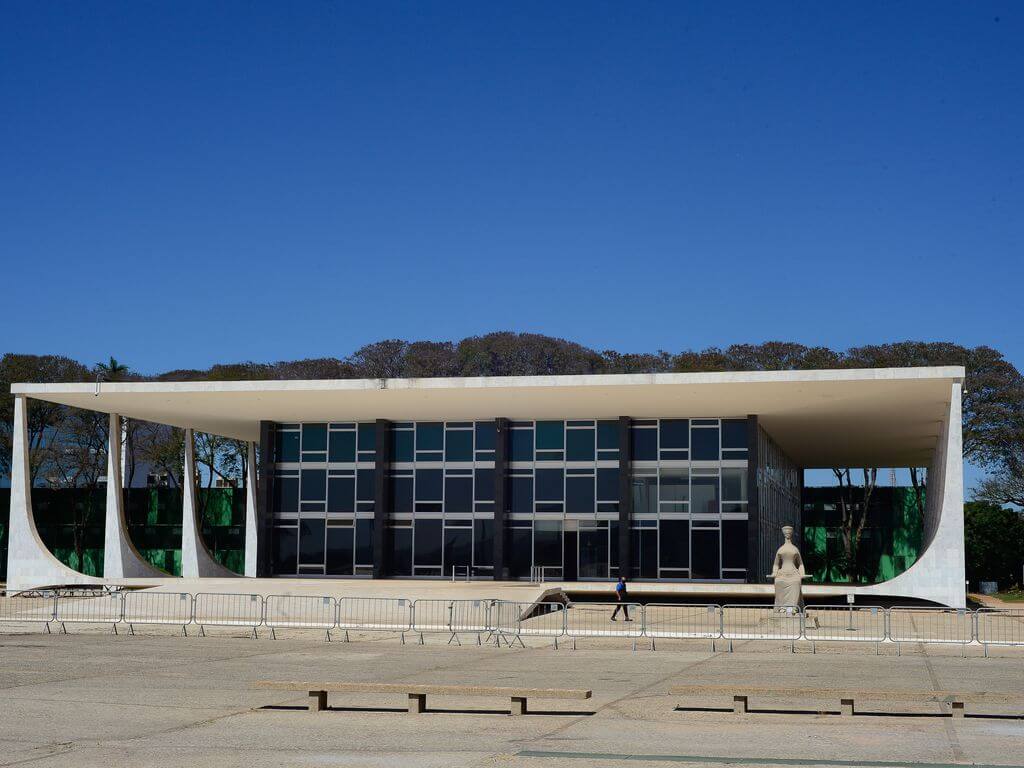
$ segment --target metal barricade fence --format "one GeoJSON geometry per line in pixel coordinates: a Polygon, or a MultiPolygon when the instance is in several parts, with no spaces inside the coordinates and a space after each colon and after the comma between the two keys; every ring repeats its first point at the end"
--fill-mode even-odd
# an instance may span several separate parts
{"type": "Polygon", "coordinates": [[[338,602],[338,628],[344,631],[346,642],[349,638],[348,631],[382,631],[399,633],[403,644],[405,640],[405,633],[412,630],[412,602],[407,599],[343,597],[338,602]]]}
{"type": "Polygon", "coordinates": [[[495,642],[499,645],[503,640],[510,646],[517,641],[524,646],[522,636],[552,638],[556,649],[558,644],[558,638],[565,634],[565,605],[557,602],[528,602],[496,601],[492,603],[490,620],[495,636],[495,642]]]}
{"type": "Polygon", "coordinates": [[[637,603],[600,603],[581,602],[570,605],[565,612],[565,634],[573,640],[573,647],[576,648],[576,638],[612,637],[633,639],[635,649],[635,640],[643,635],[642,606],[637,603]]]}
{"type": "Polygon", "coordinates": [[[0,623],[43,623],[49,633],[50,631],[49,623],[55,619],[55,595],[49,594],[34,596],[10,595],[0,594],[0,623]]]}
{"type": "Polygon", "coordinates": [[[795,641],[801,637],[802,631],[803,617],[795,607],[786,607],[778,609],[772,606],[756,605],[737,605],[722,605],[722,636],[730,641],[730,650],[732,640],[740,639],[753,640],[777,640],[790,641],[792,650],[795,641]]]}
{"type": "Polygon", "coordinates": [[[82,623],[111,624],[113,633],[117,633],[116,624],[122,620],[123,612],[122,594],[116,593],[100,593],[94,596],[62,596],[58,594],[55,600],[55,619],[61,626],[62,632],[66,633],[66,623],[82,623]]]}
{"type": "Polygon", "coordinates": [[[253,594],[223,593],[196,593],[193,602],[193,622],[200,626],[200,634],[205,635],[204,626],[252,627],[252,638],[258,637],[257,628],[263,621],[264,611],[264,600],[261,595],[253,594]]]}
{"type": "Polygon", "coordinates": [[[325,630],[327,641],[331,640],[331,631],[337,624],[337,602],[333,597],[325,596],[295,595],[270,595],[265,598],[264,623],[271,631],[272,638],[276,639],[276,629],[285,628],[320,629],[325,630]]]}
{"type": "Polygon", "coordinates": [[[174,625],[181,626],[183,635],[187,635],[186,625],[192,620],[193,598],[190,593],[182,593],[143,591],[128,591],[123,594],[123,621],[128,624],[130,633],[134,633],[134,625],[174,625]]]}
{"type": "Polygon", "coordinates": [[[965,609],[954,609],[935,607],[927,607],[899,608],[895,607],[888,610],[888,635],[890,640],[898,644],[897,651],[901,652],[899,644],[907,642],[958,644],[964,647],[973,640],[974,618],[973,614],[965,609]]]}
{"type": "Polygon", "coordinates": [[[481,644],[481,633],[491,632],[490,619],[490,600],[448,600],[426,599],[413,601],[412,614],[412,630],[420,634],[420,643],[423,644],[423,633],[450,633],[449,643],[454,642],[461,644],[458,637],[460,633],[477,634],[477,644],[481,644]]]}
{"type": "Polygon", "coordinates": [[[879,606],[858,606],[848,605],[820,605],[806,606],[804,617],[804,638],[812,643],[812,650],[814,642],[850,641],[875,643],[877,652],[877,644],[886,641],[886,610],[879,606]]]}
{"type": "Polygon", "coordinates": [[[713,641],[721,636],[722,628],[721,606],[714,604],[665,604],[649,603],[643,606],[642,617],[643,635],[651,639],[652,649],[656,638],[693,639],[709,639],[713,641]]]}
{"type": "Polygon", "coordinates": [[[1024,609],[1003,609],[981,608],[976,611],[975,618],[976,623],[975,636],[978,642],[984,646],[987,655],[987,645],[1024,646],[1024,609]]]}

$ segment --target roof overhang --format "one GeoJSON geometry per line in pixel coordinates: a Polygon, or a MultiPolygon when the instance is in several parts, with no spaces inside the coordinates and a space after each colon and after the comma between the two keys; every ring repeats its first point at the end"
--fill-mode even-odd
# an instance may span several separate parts
{"type": "Polygon", "coordinates": [[[742,417],[757,413],[763,426],[793,460],[805,467],[855,466],[900,467],[928,464],[950,402],[952,385],[964,381],[963,367],[922,368],[561,376],[283,381],[13,384],[10,391],[37,399],[246,440],[258,440],[260,420],[279,422],[393,420],[467,420],[506,417],[514,419],[566,419],[636,417],[742,417]]]}

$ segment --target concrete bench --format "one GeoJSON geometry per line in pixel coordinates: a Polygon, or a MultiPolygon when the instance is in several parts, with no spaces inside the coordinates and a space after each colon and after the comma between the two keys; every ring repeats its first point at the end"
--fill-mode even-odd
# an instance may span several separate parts
{"type": "Polygon", "coordinates": [[[366,683],[287,681],[259,681],[254,686],[263,689],[307,691],[310,697],[309,712],[316,713],[327,709],[327,693],[363,693],[367,694],[402,693],[408,695],[408,713],[422,713],[426,709],[426,695],[465,696],[487,696],[506,697],[510,699],[512,715],[527,715],[527,699],[547,699],[580,700],[591,699],[592,690],[499,687],[467,685],[433,685],[398,683],[366,683]]]}
{"type": "Polygon", "coordinates": [[[975,702],[1024,705],[1024,695],[1008,693],[922,690],[877,690],[842,688],[787,687],[731,685],[681,685],[670,688],[670,695],[687,695],[732,697],[734,713],[745,714],[749,712],[749,700],[751,696],[794,698],[803,701],[819,699],[838,699],[840,703],[840,715],[854,716],[856,700],[867,701],[930,703],[949,704],[951,717],[962,718],[965,714],[965,702],[975,702]]]}

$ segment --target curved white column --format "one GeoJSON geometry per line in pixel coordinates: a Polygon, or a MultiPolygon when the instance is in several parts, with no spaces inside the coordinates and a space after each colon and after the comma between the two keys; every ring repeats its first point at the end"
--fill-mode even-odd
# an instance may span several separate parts
{"type": "Polygon", "coordinates": [[[858,595],[904,596],[924,599],[954,608],[966,608],[962,438],[961,384],[952,384],[948,414],[944,422],[928,473],[926,491],[926,507],[922,550],[916,562],[907,571],[885,582],[852,590],[858,595]]]}
{"type": "Polygon", "coordinates": [[[192,429],[185,429],[185,462],[182,485],[183,494],[182,548],[182,577],[238,577],[238,575],[216,561],[202,540],[196,495],[195,474],[194,439],[192,429]]]}
{"type": "Polygon", "coordinates": [[[13,591],[52,586],[102,583],[102,579],[85,575],[69,567],[56,558],[45,546],[36,529],[32,510],[30,460],[27,423],[28,415],[27,397],[18,394],[15,398],[14,407],[8,559],[8,590],[13,591]]]}
{"type": "Polygon", "coordinates": [[[251,440],[247,445],[246,507],[245,528],[245,557],[244,576],[254,578],[257,574],[258,532],[257,495],[257,475],[255,445],[251,440]]]}
{"type": "Polygon", "coordinates": [[[124,509],[123,478],[122,423],[119,415],[111,413],[109,417],[104,554],[104,579],[151,577],[166,577],[167,574],[146,561],[131,542],[124,509]]]}

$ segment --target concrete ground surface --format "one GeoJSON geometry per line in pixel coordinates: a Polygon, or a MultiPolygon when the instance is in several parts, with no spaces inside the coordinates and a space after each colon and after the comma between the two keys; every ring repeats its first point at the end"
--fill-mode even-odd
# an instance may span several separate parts
{"type": "MultiPolygon", "coordinates": [[[[941,705],[876,702],[857,706],[875,713],[851,718],[830,714],[792,714],[778,709],[838,710],[838,701],[751,700],[751,708],[771,711],[734,716],[729,700],[670,697],[670,686],[698,683],[1011,692],[1024,696],[1024,649],[995,648],[988,660],[975,653],[962,660],[957,647],[905,644],[900,657],[887,645],[877,657],[871,644],[821,646],[813,656],[805,642],[792,654],[787,643],[738,642],[734,653],[712,652],[708,641],[664,641],[657,651],[636,651],[622,640],[582,640],[577,651],[533,642],[527,649],[446,644],[446,635],[428,635],[426,645],[400,645],[397,635],[355,635],[352,643],[325,642],[320,634],[302,631],[281,632],[277,641],[245,639],[244,630],[214,629],[209,637],[181,637],[155,627],[135,636],[113,636],[101,627],[74,626],[69,634],[0,634],[0,766],[411,766],[497,766],[515,768],[696,765],[861,766],[1024,765],[1024,718],[970,716],[960,721],[940,715],[941,705]],[[549,713],[510,717],[508,699],[428,697],[426,714],[407,715],[404,697],[333,694],[330,711],[316,715],[305,712],[306,694],[252,689],[260,679],[435,683],[594,689],[591,701],[535,701],[530,709],[549,713]]],[[[1022,706],[985,706],[989,712],[1022,712],[1022,706]]]]}

